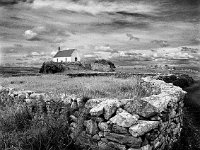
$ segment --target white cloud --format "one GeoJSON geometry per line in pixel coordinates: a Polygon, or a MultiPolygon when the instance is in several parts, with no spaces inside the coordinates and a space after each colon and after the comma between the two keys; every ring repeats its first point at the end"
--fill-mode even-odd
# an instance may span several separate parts
{"type": "Polygon", "coordinates": [[[38,26],[34,28],[33,27],[33,31],[34,31],[38,33],[44,32],[47,31],[46,27],[44,26],[38,26]]]}
{"type": "Polygon", "coordinates": [[[96,56],[103,59],[107,59],[112,57],[112,56],[111,52],[107,52],[99,51],[100,52],[95,52],[93,53],[97,55],[96,56]]]}
{"type": "Polygon", "coordinates": [[[86,57],[84,58],[88,58],[97,57],[97,55],[93,54],[86,54],[82,56],[86,57]]]}
{"type": "Polygon", "coordinates": [[[35,40],[33,39],[37,38],[38,33],[37,35],[37,33],[32,31],[33,30],[26,30],[24,34],[24,35],[27,40],[35,40]]]}
{"type": "Polygon", "coordinates": [[[34,56],[39,56],[41,54],[37,52],[32,52],[31,55],[34,56]]]}
{"type": "Polygon", "coordinates": [[[173,59],[188,59],[195,58],[193,56],[187,53],[177,52],[179,53],[170,53],[166,55],[166,58],[173,59]]]}
{"type": "Polygon", "coordinates": [[[140,2],[132,2],[131,4],[126,2],[108,2],[102,1],[104,2],[99,2],[91,0],[84,0],[77,2],[73,2],[69,0],[61,0],[57,1],[53,0],[45,0],[47,1],[41,0],[36,0],[38,1],[34,1],[34,8],[49,7],[51,7],[55,9],[64,9],[77,12],[85,12],[93,14],[97,14],[105,12],[113,12],[124,11],[132,13],[141,13],[146,14],[150,12],[156,12],[155,8],[156,7],[152,5],[148,5],[140,2]]]}
{"type": "Polygon", "coordinates": [[[99,51],[97,50],[104,51],[112,51],[113,49],[109,46],[95,46],[95,50],[96,50],[99,51]]]}
{"type": "Polygon", "coordinates": [[[170,45],[169,44],[167,41],[161,40],[155,40],[151,41],[153,44],[156,44],[162,47],[166,47],[170,45]]]}
{"type": "Polygon", "coordinates": [[[60,37],[56,37],[54,40],[55,43],[61,43],[65,41],[64,39],[60,37]]]}
{"type": "Polygon", "coordinates": [[[55,55],[57,52],[58,51],[53,51],[52,50],[51,55],[55,55]]]}

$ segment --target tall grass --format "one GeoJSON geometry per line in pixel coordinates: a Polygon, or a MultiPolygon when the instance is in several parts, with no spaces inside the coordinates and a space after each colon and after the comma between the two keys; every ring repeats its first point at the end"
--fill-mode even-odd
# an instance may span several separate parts
{"type": "Polygon", "coordinates": [[[36,103],[28,104],[20,102],[9,102],[4,99],[0,99],[1,103],[0,114],[0,149],[3,150],[54,150],[77,149],[73,145],[72,140],[69,136],[69,114],[70,108],[60,101],[55,101],[53,100],[48,103],[48,106],[41,101],[36,103]]]}
{"type": "Polygon", "coordinates": [[[136,96],[146,96],[145,89],[142,87],[140,78],[138,77],[131,77],[126,79],[118,78],[113,77],[115,76],[103,77],[83,77],[69,78],[68,76],[60,75],[45,75],[41,76],[17,77],[4,78],[4,80],[1,84],[5,86],[9,86],[20,89],[27,89],[32,90],[38,92],[46,92],[61,93],[70,94],[68,95],[74,94],[80,97],[82,97],[86,96],[92,98],[106,98],[104,97],[113,98],[132,98],[136,96]]]}

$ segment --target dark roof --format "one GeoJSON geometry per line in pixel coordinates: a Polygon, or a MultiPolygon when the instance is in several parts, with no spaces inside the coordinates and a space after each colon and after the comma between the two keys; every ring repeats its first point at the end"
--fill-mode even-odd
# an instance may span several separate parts
{"type": "Polygon", "coordinates": [[[70,50],[66,50],[58,51],[54,57],[54,58],[57,57],[71,57],[72,53],[77,49],[68,49],[70,50]]]}

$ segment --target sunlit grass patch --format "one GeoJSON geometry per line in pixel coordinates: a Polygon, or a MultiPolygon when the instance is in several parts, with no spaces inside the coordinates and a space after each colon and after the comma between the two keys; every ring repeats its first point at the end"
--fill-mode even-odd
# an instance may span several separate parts
{"type": "Polygon", "coordinates": [[[2,85],[5,86],[13,87],[19,89],[23,89],[30,90],[38,92],[47,92],[60,93],[64,93],[69,95],[74,94],[80,97],[84,97],[85,96],[93,98],[106,98],[104,97],[113,98],[132,98],[136,96],[145,96],[146,92],[145,94],[143,87],[141,85],[141,79],[138,77],[131,77],[126,79],[118,78],[117,78],[113,76],[106,77],[108,76],[86,77],[79,77],[71,78],[67,76],[61,75],[44,75],[42,76],[34,76],[20,77],[16,77],[4,78],[1,82],[2,85]]]}

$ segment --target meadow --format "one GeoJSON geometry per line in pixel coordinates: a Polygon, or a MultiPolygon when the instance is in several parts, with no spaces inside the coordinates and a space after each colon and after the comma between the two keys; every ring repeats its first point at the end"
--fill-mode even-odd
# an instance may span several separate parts
{"type": "Polygon", "coordinates": [[[11,87],[19,90],[23,89],[27,90],[31,90],[37,92],[52,93],[56,95],[59,94],[63,94],[70,95],[74,94],[78,96],[79,97],[100,98],[106,98],[104,97],[111,98],[132,98],[136,96],[140,97],[143,96],[148,95],[148,94],[145,90],[141,84],[142,82],[140,78],[135,76],[136,77],[130,77],[125,79],[121,78],[116,78],[115,76],[111,76],[81,77],[77,77],[71,78],[67,76],[63,75],[43,75],[41,76],[27,76],[17,77],[1,78],[0,82],[0,86],[1,85],[5,87],[11,87]]]}

